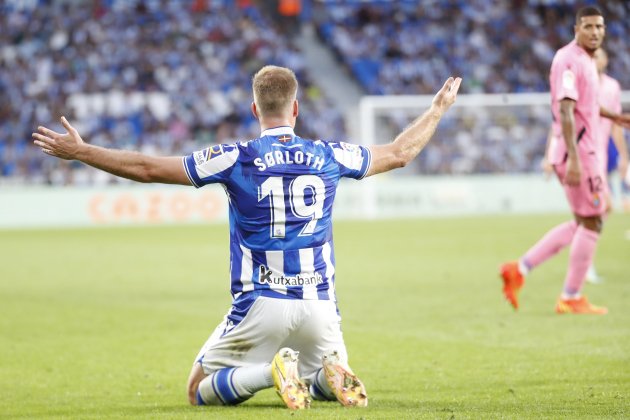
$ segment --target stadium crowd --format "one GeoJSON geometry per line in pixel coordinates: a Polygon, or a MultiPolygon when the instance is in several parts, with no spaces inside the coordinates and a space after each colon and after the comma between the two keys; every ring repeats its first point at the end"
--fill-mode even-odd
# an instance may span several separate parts
{"type": "MultiPolygon", "coordinates": [[[[51,125],[64,113],[93,144],[165,155],[186,154],[207,144],[255,138],[256,126],[249,109],[251,75],[264,64],[276,64],[294,69],[302,86],[299,99],[303,117],[296,131],[305,136],[327,139],[347,139],[343,115],[312,81],[303,56],[286,33],[277,28],[254,1],[198,0],[192,2],[160,0],[135,1],[115,0],[67,2],[32,0],[22,3],[33,7],[10,7],[16,1],[0,5],[0,173],[0,183],[73,184],[115,183],[117,179],[81,165],[49,159],[31,145],[30,134],[38,124],[51,125]]],[[[433,93],[447,74],[463,75],[462,93],[543,92],[548,90],[547,74],[555,49],[570,41],[574,6],[552,1],[434,0],[430,2],[406,1],[319,1],[312,13],[322,39],[370,94],[433,93]]],[[[475,111],[476,120],[466,117],[453,121],[414,164],[415,172],[437,174],[535,171],[543,153],[549,115],[535,110],[521,112],[502,125],[488,109],[475,111]]],[[[630,9],[620,1],[604,3],[608,29],[606,47],[610,52],[610,73],[625,87],[630,86],[630,46],[626,36],[630,31],[630,9]]],[[[385,139],[406,125],[411,117],[400,112],[379,122],[385,139]]]]}
{"type": "Polygon", "coordinates": [[[337,139],[344,136],[344,117],[311,81],[302,56],[287,38],[281,35],[259,9],[243,1],[182,2],[168,1],[120,2],[80,2],[70,7],[67,3],[39,2],[35,8],[6,8],[0,16],[0,100],[0,175],[16,183],[83,184],[119,182],[114,178],[77,164],[49,159],[31,145],[30,134],[37,126],[54,124],[61,114],[74,121],[91,143],[111,147],[126,148],[164,155],[189,153],[208,144],[257,138],[257,126],[249,108],[251,75],[266,63],[290,67],[295,71],[301,84],[300,99],[301,111],[309,115],[296,130],[303,135],[337,139]]]}
{"type": "MultiPolygon", "coordinates": [[[[406,174],[422,174],[426,175],[445,174],[479,174],[540,172],[540,164],[544,153],[549,125],[549,108],[545,105],[532,106],[504,107],[463,107],[454,109],[444,117],[429,146],[419,156],[400,172],[406,174]]],[[[387,111],[379,117],[377,126],[378,138],[388,139],[401,128],[409,124],[416,115],[407,111],[387,111]]]]}
{"type": "MultiPolygon", "coordinates": [[[[486,0],[436,0],[419,2],[402,1],[349,2],[323,2],[315,17],[321,38],[335,49],[337,55],[351,70],[367,91],[372,94],[431,94],[441,82],[444,74],[460,74],[466,82],[462,86],[462,93],[544,92],[549,90],[547,75],[555,52],[572,39],[576,5],[569,1],[539,0],[496,1],[486,0]]],[[[600,2],[606,19],[607,35],[605,46],[610,52],[609,73],[624,86],[630,86],[630,41],[627,36],[630,31],[630,5],[624,1],[600,2]]]]}
{"type": "MultiPolygon", "coordinates": [[[[369,94],[432,94],[446,73],[463,76],[462,93],[516,93],[549,91],[548,74],[555,51],[572,40],[576,2],[552,0],[493,1],[489,0],[436,0],[420,1],[322,2],[314,15],[320,38],[334,50],[338,58],[369,94]]],[[[538,171],[545,152],[546,137],[551,120],[548,107],[521,108],[507,115],[499,109],[481,107],[461,112],[461,119],[447,126],[444,121],[431,144],[405,172],[419,174],[521,173],[538,171]]],[[[630,88],[630,2],[601,2],[607,25],[607,35],[604,45],[610,56],[608,73],[619,81],[622,87],[630,88]]],[[[378,124],[379,138],[388,139],[412,121],[413,117],[400,110],[385,111],[378,124]]]]}

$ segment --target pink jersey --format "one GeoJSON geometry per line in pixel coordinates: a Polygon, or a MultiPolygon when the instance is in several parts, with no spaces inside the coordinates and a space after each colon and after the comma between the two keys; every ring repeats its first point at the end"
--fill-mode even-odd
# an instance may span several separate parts
{"type": "MultiPolygon", "coordinates": [[[[599,105],[615,113],[622,113],[621,98],[621,88],[618,82],[613,78],[603,73],[600,77],[599,105]]],[[[597,153],[603,173],[607,173],[608,155],[608,145],[611,134],[613,122],[608,118],[600,117],[597,140],[598,144],[598,148],[597,153]]]]}
{"type": "Polygon", "coordinates": [[[597,129],[599,121],[599,104],[598,100],[599,84],[598,75],[594,59],[574,41],[559,50],[554,57],[550,71],[551,105],[553,117],[553,136],[551,140],[549,151],[550,163],[555,164],[563,162],[566,158],[566,146],[562,136],[562,130],[560,116],[560,101],[564,98],[576,101],[574,114],[575,122],[575,129],[578,152],[581,161],[583,156],[596,152],[597,148],[597,129]]]}

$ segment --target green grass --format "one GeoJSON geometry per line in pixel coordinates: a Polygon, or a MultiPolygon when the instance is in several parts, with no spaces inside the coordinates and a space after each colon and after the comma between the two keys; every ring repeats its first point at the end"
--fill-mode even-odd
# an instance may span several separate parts
{"type": "Polygon", "coordinates": [[[609,306],[608,316],[557,316],[552,311],[561,287],[567,259],[566,251],[531,274],[521,295],[522,309],[515,314],[501,298],[497,267],[502,261],[515,258],[564,216],[546,216],[437,219],[364,223],[346,222],[336,225],[337,287],[351,365],[367,385],[371,404],[364,410],[347,410],[334,403],[314,403],[312,411],[290,414],[270,389],[263,392],[239,407],[189,407],[184,390],[191,363],[201,345],[229,308],[227,226],[70,230],[0,231],[0,417],[5,418],[305,418],[395,419],[400,418],[622,418],[630,416],[630,243],[623,235],[630,227],[630,215],[613,215],[601,239],[597,260],[605,284],[585,287],[591,301],[609,306]]]}

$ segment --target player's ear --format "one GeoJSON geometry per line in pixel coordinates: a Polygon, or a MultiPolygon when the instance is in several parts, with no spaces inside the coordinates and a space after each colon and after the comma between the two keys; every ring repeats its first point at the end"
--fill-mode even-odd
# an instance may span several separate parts
{"type": "Polygon", "coordinates": [[[299,114],[299,104],[297,99],[295,99],[293,105],[293,117],[297,117],[299,114]]]}
{"type": "Polygon", "coordinates": [[[259,117],[256,106],[255,102],[252,102],[250,108],[252,112],[252,113],[256,119],[259,119],[259,117]]]}

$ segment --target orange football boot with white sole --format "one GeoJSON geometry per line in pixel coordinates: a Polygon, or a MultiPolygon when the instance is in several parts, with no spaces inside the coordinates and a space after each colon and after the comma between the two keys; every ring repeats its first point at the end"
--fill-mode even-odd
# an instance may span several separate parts
{"type": "Polygon", "coordinates": [[[518,294],[524,283],[524,277],[520,272],[518,266],[518,262],[514,261],[503,264],[500,269],[500,274],[503,281],[503,293],[505,297],[516,310],[519,308],[518,298],[518,294]]]}
{"type": "Polygon", "coordinates": [[[562,299],[562,297],[558,298],[555,309],[556,313],[561,314],[587,314],[604,315],[608,313],[608,308],[596,306],[591,304],[585,296],[582,296],[577,299],[562,299]]]}

